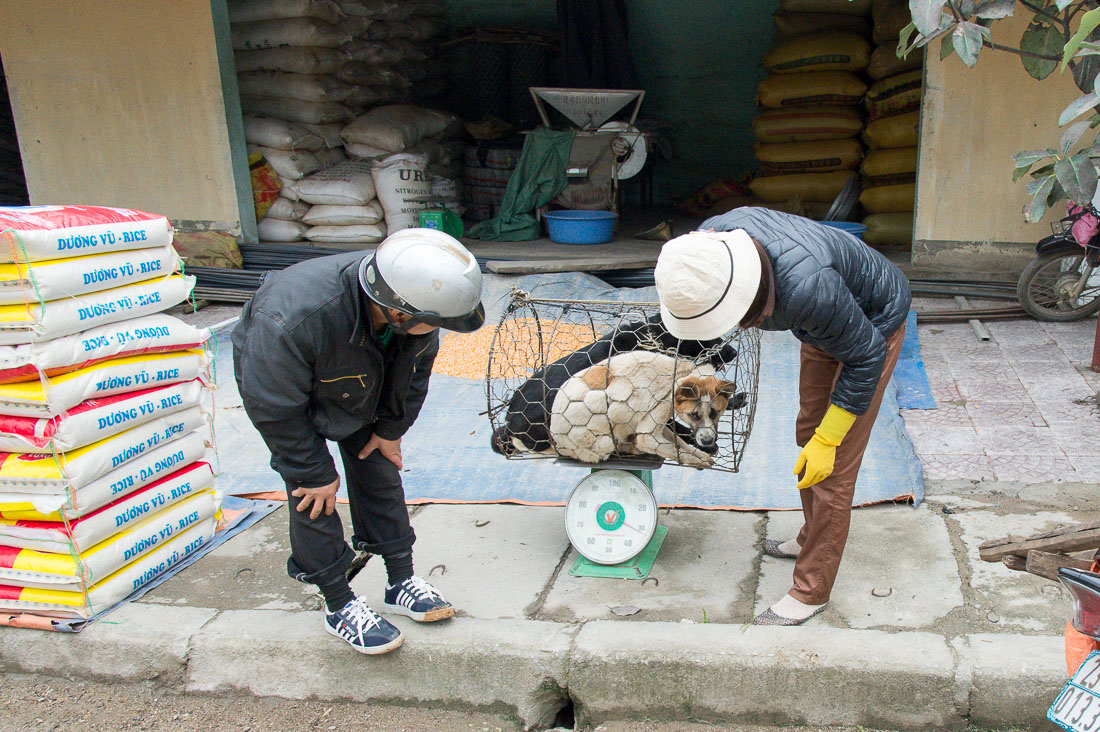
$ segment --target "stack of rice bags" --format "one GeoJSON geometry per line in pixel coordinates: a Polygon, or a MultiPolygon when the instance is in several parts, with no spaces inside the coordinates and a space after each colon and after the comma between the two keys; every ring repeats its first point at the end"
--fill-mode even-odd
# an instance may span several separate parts
{"type": "Polygon", "coordinates": [[[863,237],[868,243],[882,245],[908,245],[912,242],[919,117],[922,83],[923,48],[914,50],[904,59],[898,59],[896,52],[900,30],[911,20],[906,0],[874,0],[874,39],[877,45],[866,73],[874,80],[865,98],[869,121],[863,137],[870,149],[861,167],[864,190],[860,199],[865,212],[864,223],[868,228],[863,237]]]}
{"type": "Polygon", "coordinates": [[[445,208],[461,216],[460,191],[457,181],[461,171],[465,145],[458,137],[464,133],[461,121],[453,114],[406,104],[379,107],[369,111],[344,128],[342,133],[348,157],[369,163],[376,193],[384,211],[386,231],[391,233],[419,225],[419,211],[429,208],[445,208]]]}
{"type": "Polygon", "coordinates": [[[749,184],[754,196],[767,203],[800,205],[801,213],[820,219],[861,162],[864,153],[858,137],[864,125],[860,105],[868,87],[861,77],[870,59],[870,43],[866,36],[867,18],[872,0],[782,0],[775,16],[776,43],[762,59],[769,75],[760,83],[756,101],[762,110],[754,120],[755,154],[761,165],[761,173],[749,184]]]}
{"type": "Polygon", "coordinates": [[[108,608],[207,543],[213,535],[220,501],[213,488],[214,472],[204,456],[211,437],[202,405],[208,386],[203,345],[210,334],[160,312],[187,299],[195,280],[178,274],[170,224],[163,216],[122,209],[74,206],[0,209],[4,230],[0,240],[0,292],[0,610],[84,619],[108,608]]]}

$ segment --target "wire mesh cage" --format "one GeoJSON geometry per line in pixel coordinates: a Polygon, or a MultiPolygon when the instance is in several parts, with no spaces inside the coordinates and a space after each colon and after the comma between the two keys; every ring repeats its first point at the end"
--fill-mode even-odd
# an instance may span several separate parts
{"type": "Polygon", "coordinates": [[[486,386],[493,450],[509,459],[569,458],[590,464],[650,455],[667,463],[737,472],[752,428],[758,389],[760,341],[759,331],[738,329],[720,339],[709,341],[680,341],[663,328],[658,303],[539,299],[515,289],[493,336],[488,356],[486,386]]]}

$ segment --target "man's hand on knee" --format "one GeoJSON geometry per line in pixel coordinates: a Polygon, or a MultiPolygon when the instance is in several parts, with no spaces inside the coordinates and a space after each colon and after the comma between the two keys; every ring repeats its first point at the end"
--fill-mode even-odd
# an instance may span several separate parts
{"type": "Polygon", "coordinates": [[[381,438],[377,434],[373,434],[358,455],[359,459],[364,459],[377,449],[381,455],[392,462],[398,469],[402,469],[401,437],[392,441],[381,438]]]}
{"type": "Polygon", "coordinates": [[[309,488],[299,487],[290,494],[301,499],[296,508],[299,513],[308,510],[311,521],[317,519],[323,510],[326,515],[330,515],[335,511],[336,497],[340,482],[339,476],[333,483],[315,488],[309,488]]]}

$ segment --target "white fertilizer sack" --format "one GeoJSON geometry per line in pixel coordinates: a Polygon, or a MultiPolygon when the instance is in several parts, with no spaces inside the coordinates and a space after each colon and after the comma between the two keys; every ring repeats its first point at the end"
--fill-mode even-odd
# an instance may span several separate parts
{"type": "Polygon", "coordinates": [[[320,47],[337,47],[352,40],[351,36],[343,31],[338,26],[313,18],[291,18],[287,19],[266,20],[231,24],[232,47],[237,51],[268,48],[309,46],[320,47]]]}
{"type": "Polygon", "coordinates": [[[304,124],[303,127],[319,137],[320,137],[326,147],[333,148],[342,147],[344,143],[340,133],[345,125],[337,123],[331,124],[304,124]]]}
{"type": "Polygon", "coordinates": [[[379,107],[356,119],[343,130],[342,135],[346,142],[360,143],[395,153],[405,151],[423,138],[439,135],[450,128],[456,119],[453,114],[423,108],[406,104],[379,107]]]}
{"type": "Polygon", "coordinates": [[[341,102],[354,90],[350,85],[329,75],[309,75],[270,71],[256,71],[238,74],[238,86],[241,94],[274,97],[279,97],[312,102],[341,102]]]}
{"type": "Polygon", "coordinates": [[[281,242],[289,242],[300,241],[309,228],[297,221],[289,221],[267,217],[257,223],[258,234],[260,241],[281,242]]]}
{"type": "Polygon", "coordinates": [[[156,313],[174,306],[186,300],[194,287],[195,277],[171,275],[75,297],[30,304],[0,305],[0,345],[31,343],[62,337],[104,325],[156,313]]]}
{"type": "MultiPolygon", "coordinates": [[[[282,150],[258,146],[253,149],[259,150],[274,169],[281,180],[297,180],[321,169],[322,166],[316,155],[312,152],[303,150],[282,150]]],[[[250,148],[249,153],[254,150],[250,148]]]]}
{"type": "Polygon", "coordinates": [[[237,51],[234,55],[235,66],[238,73],[263,70],[305,74],[332,74],[347,60],[341,52],[333,48],[321,47],[281,47],[279,48],[242,51],[237,51]]]}
{"type": "Polygon", "coordinates": [[[370,163],[348,160],[306,178],[294,184],[295,193],[300,200],[313,204],[348,205],[365,205],[375,198],[375,186],[370,163]]]}
{"type": "Polygon", "coordinates": [[[142,488],[174,471],[203,459],[206,449],[207,436],[202,429],[187,433],[177,440],[163,444],[77,489],[62,489],[53,493],[17,492],[9,489],[0,492],[0,517],[15,520],[54,522],[77,519],[142,488]]]}
{"type": "Polygon", "coordinates": [[[114,358],[149,353],[158,353],[196,348],[206,342],[211,336],[210,330],[196,328],[174,317],[162,314],[157,314],[101,326],[71,335],[41,342],[12,346],[0,346],[0,384],[39,379],[41,375],[54,376],[83,368],[97,362],[114,358]]]}
{"type": "Polygon", "coordinates": [[[322,165],[322,169],[328,169],[333,167],[344,161],[347,157],[342,146],[335,148],[324,148],[315,152],[314,154],[322,165]]]}
{"type": "Polygon", "coordinates": [[[72,549],[82,553],[122,530],[126,530],[168,507],[180,502],[213,485],[214,475],[211,466],[204,462],[198,462],[181,469],[92,513],[69,523],[0,519],[0,545],[42,552],[68,555],[72,549]]]}
{"type": "Polygon", "coordinates": [[[426,174],[427,156],[401,153],[373,162],[372,173],[378,198],[384,210],[387,230],[390,234],[409,228],[417,226],[419,222],[419,212],[424,209],[423,198],[431,195],[431,184],[426,174]]]}
{"type": "Polygon", "coordinates": [[[80,295],[146,280],[174,272],[179,259],[171,245],[155,248],[23,263],[0,264],[0,304],[35,303],[80,295]]]}
{"type": "Polygon", "coordinates": [[[349,244],[354,243],[364,244],[381,242],[386,236],[386,229],[384,224],[374,224],[372,225],[335,226],[315,226],[308,230],[306,234],[307,239],[314,242],[343,243],[349,244]]]}
{"type": "Polygon", "coordinates": [[[167,218],[161,215],[126,209],[89,206],[31,206],[27,207],[0,207],[0,262],[33,261],[72,257],[108,252],[167,246],[171,244],[173,230],[167,218]]]}
{"type": "Polygon", "coordinates": [[[303,223],[312,226],[345,226],[377,224],[383,220],[384,213],[377,199],[364,206],[342,205],[314,205],[303,218],[303,223]]]}
{"type": "Polygon", "coordinates": [[[310,208],[309,204],[296,200],[292,200],[280,195],[265,215],[265,219],[274,219],[284,221],[300,221],[310,208]]]}
{"type": "Polygon", "coordinates": [[[284,150],[302,150],[315,151],[325,146],[325,142],[317,135],[304,126],[278,119],[268,117],[248,115],[243,118],[246,143],[253,145],[284,150]]]}
{"type": "Polygon", "coordinates": [[[331,0],[229,0],[228,5],[229,19],[231,23],[237,23],[267,20],[309,17],[316,18],[335,25],[343,20],[343,14],[336,3],[331,0]]]}
{"type": "Polygon", "coordinates": [[[0,609],[40,613],[63,617],[86,618],[110,608],[150,581],[177,565],[209,542],[215,530],[215,517],[209,517],[178,533],[163,545],[93,585],[86,593],[70,591],[20,587],[16,585],[0,584],[0,609]]]}
{"type": "Polygon", "coordinates": [[[249,114],[271,116],[302,124],[325,124],[349,121],[354,117],[354,112],[340,102],[308,102],[277,97],[269,97],[250,95],[241,95],[242,111],[249,114]]]}
{"type": "Polygon", "coordinates": [[[136,390],[168,385],[201,377],[206,374],[207,364],[204,350],[195,350],[131,356],[104,361],[70,373],[19,383],[0,384],[0,415],[32,416],[50,418],[65,412],[90,399],[104,397],[136,390]]]}

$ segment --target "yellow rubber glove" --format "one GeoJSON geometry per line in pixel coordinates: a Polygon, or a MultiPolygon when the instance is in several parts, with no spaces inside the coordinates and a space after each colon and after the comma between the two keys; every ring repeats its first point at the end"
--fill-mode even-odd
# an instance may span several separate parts
{"type": "Polygon", "coordinates": [[[855,415],[835,405],[830,405],[829,409],[810,440],[802,450],[797,460],[793,473],[797,475],[804,472],[802,479],[797,484],[798,489],[805,489],[827,478],[834,469],[836,449],[841,443],[856,419],[855,415]]]}

